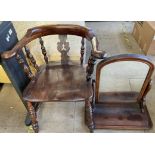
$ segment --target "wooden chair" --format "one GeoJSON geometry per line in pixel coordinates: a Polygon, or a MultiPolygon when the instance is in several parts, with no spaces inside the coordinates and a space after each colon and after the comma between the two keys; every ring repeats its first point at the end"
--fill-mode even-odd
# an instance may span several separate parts
{"type": "MultiPolygon", "coordinates": [[[[152,126],[152,122],[149,115],[147,108],[145,104],[145,98],[151,87],[151,76],[153,72],[154,68],[153,64],[147,57],[143,55],[131,54],[121,54],[123,55],[118,55],[110,57],[107,58],[98,63],[96,69],[96,78],[92,83],[93,92],[93,96],[90,102],[91,106],[88,107],[89,104],[86,104],[85,119],[88,126],[91,132],[93,132],[95,128],[96,129],[150,129],[152,126]],[[104,73],[106,70],[105,68],[111,65],[115,66],[119,62],[134,62],[139,63],[145,65],[148,69],[148,73],[144,75],[145,79],[140,90],[140,92],[134,91],[136,90],[128,91],[122,91],[124,92],[116,91],[104,91],[100,92],[99,87],[101,87],[101,71],[103,72],[102,77],[104,77],[104,73]]],[[[130,65],[130,69],[125,69],[131,71],[136,67],[136,63],[134,66],[130,65]]],[[[125,74],[124,70],[122,70],[123,66],[119,66],[124,74],[125,74]]],[[[103,83],[103,89],[104,89],[106,82],[105,84],[106,79],[103,83]]],[[[117,75],[113,76],[116,78],[119,78],[115,76],[117,75]]],[[[116,74],[116,70],[115,69],[115,74],[116,74]]],[[[115,82],[114,85],[115,87],[115,82]]]]}
{"type": "Polygon", "coordinates": [[[25,35],[17,44],[12,50],[8,51],[2,53],[1,58],[9,61],[14,56],[18,62],[23,69],[24,73],[29,77],[30,81],[26,88],[23,91],[22,95],[23,99],[27,104],[29,113],[31,117],[32,122],[32,126],[35,132],[38,132],[39,130],[37,118],[36,108],[34,108],[34,105],[44,102],[59,101],[79,101],[84,100],[89,103],[89,99],[92,95],[91,85],[90,81],[96,59],[103,59],[105,55],[105,52],[99,51],[98,48],[98,43],[96,38],[92,30],[82,26],[76,25],[48,25],[44,26],[40,26],[29,29],[25,35]],[[58,51],[61,53],[61,62],[54,63],[49,61],[42,37],[48,35],[59,35],[59,38],[64,38],[68,35],[73,35],[82,37],[81,44],[81,51],[80,64],[77,64],[70,61],[67,53],[69,50],[69,43],[65,39],[61,39],[57,46],[58,51]],[[27,44],[36,39],[39,39],[43,56],[45,61],[45,65],[38,66],[36,62],[27,45],[27,44]],[[90,51],[90,56],[88,62],[86,70],[83,66],[83,58],[85,49],[84,42],[85,37],[92,45],[92,51],[90,51]],[[29,66],[27,65],[19,54],[19,53],[24,47],[27,57],[35,69],[37,74],[33,75],[29,66]]]}

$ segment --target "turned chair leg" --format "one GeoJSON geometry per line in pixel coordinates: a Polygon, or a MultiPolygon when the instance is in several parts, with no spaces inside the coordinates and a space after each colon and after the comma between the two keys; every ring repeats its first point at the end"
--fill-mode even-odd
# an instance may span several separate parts
{"type": "Polygon", "coordinates": [[[32,124],[29,112],[27,112],[25,120],[25,124],[26,126],[30,126],[32,124]]]}
{"type": "MultiPolygon", "coordinates": [[[[26,126],[30,126],[32,123],[29,112],[28,111],[25,119],[25,124],[26,126]]],[[[36,112],[39,108],[40,104],[41,103],[35,103],[33,106],[36,112]]]]}
{"type": "Polygon", "coordinates": [[[86,100],[85,103],[85,121],[91,133],[95,132],[94,131],[95,126],[94,125],[93,116],[93,112],[91,104],[89,100],[86,100]]]}
{"type": "Polygon", "coordinates": [[[37,118],[37,115],[35,110],[31,102],[27,102],[28,106],[28,110],[31,118],[32,126],[35,133],[38,133],[39,129],[37,118]]]}
{"type": "Polygon", "coordinates": [[[92,56],[91,55],[88,61],[88,65],[86,71],[87,72],[86,79],[88,82],[91,78],[91,76],[94,70],[95,61],[96,61],[94,57],[92,56]]]}

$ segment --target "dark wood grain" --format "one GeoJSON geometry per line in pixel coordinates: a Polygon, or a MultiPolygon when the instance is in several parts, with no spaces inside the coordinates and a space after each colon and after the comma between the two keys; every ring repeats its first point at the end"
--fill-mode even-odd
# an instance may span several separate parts
{"type": "Polygon", "coordinates": [[[138,99],[139,92],[135,92],[132,91],[128,92],[103,92],[99,93],[99,101],[97,103],[103,102],[106,103],[112,103],[110,102],[115,103],[119,103],[123,102],[123,104],[128,103],[133,103],[137,102],[137,97],[138,99]]]}
{"type": "Polygon", "coordinates": [[[29,84],[24,91],[23,96],[24,100],[32,102],[36,102],[61,101],[78,101],[86,99],[84,98],[89,98],[92,94],[91,82],[86,82],[86,74],[85,69],[80,66],[74,65],[55,65],[49,62],[48,66],[44,65],[40,67],[40,72],[37,73],[35,77],[29,84]]]}
{"type": "Polygon", "coordinates": [[[86,78],[88,82],[91,78],[91,76],[94,70],[94,66],[96,61],[95,57],[94,57],[91,55],[88,60],[88,63],[86,71],[87,71],[87,75],[86,78]]]}
{"type": "Polygon", "coordinates": [[[91,104],[92,104],[90,100],[88,99],[86,99],[85,102],[85,122],[87,125],[91,133],[92,132],[93,132],[95,127],[94,122],[93,113],[93,109],[91,104]]]}
{"type": "Polygon", "coordinates": [[[142,113],[137,103],[123,104],[119,105],[115,103],[108,105],[110,104],[97,104],[94,111],[93,115],[94,123],[96,129],[103,129],[101,128],[108,129],[135,129],[139,130],[142,129],[142,130],[146,129],[150,129],[152,126],[152,122],[150,118],[150,116],[147,110],[146,106],[144,106],[144,113],[142,113]]]}
{"type": "Polygon", "coordinates": [[[46,63],[47,65],[48,63],[48,59],[46,49],[44,45],[44,42],[42,38],[40,36],[39,40],[41,47],[42,53],[44,57],[44,59],[46,63]]]}
{"type": "MultiPolygon", "coordinates": [[[[35,27],[27,30],[27,33],[25,35],[17,44],[11,51],[7,51],[3,53],[2,54],[1,56],[6,59],[11,57],[15,55],[21,49],[26,45],[33,40],[44,36],[51,35],[74,35],[83,37],[89,40],[90,41],[95,40],[92,38],[95,38],[95,35],[91,29],[78,25],[61,24],[59,25],[48,25],[35,27]]],[[[98,49],[97,49],[95,41],[93,41],[92,44],[92,48],[94,48],[93,52],[97,52],[98,49]]]]}
{"type": "Polygon", "coordinates": [[[31,102],[27,102],[28,108],[29,113],[31,118],[32,124],[32,126],[35,133],[36,131],[36,134],[39,130],[38,121],[37,120],[37,116],[34,106],[33,108],[33,104],[31,102]]]}
{"type": "Polygon", "coordinates": [[[35,59],[31,53],[28,47],[26,46],[24,46],[24,47],[27,57],[33,66],[36,70],[37,71],[39,71],[39,66],[37,64],[35,59]]]}
{"type": "Polygon", "coordinates": [[[16,58],[19,64],[27,76],[31,79],[35,78],[34,77],[34,76],[31,71],[29,67],[27,65],[22,57],[18,54],[17,53],[16,58]]]}
{"type": "Polygon", "coordinates": [[[70,60],[70,58],[68,54],[69,50],[70,52],[70,46],[68,41],[67,43],[67,35],[59,35],[59,42],[57,42],[57,49],[61,54],[61,63],[64,64],[68,64],[70,60]]]}
{"type": "MultiPolygon", "coordinates": [[[[89,28],[83,26],[70,24],[58,24],[56,25],[50,25],[38,26],[27,30],[27,32],[24,37],[20,40],[12,50],[8,51],[4,51],[1,55],[1,56],[3,59],[7,59],[12,57],[16,55],[17,53],[21,51],[21,49],[25,46],[30,42],[38,38],[49,35],[72,35],[79,36],[83,38],[85,38],[89,41],[90,41],[92,46],[92,50],[90,52],[93,54],[89,54],[96,59],[103,59],[106,55],[105,56],[105,51],[101,51],[98,49],[99,45],[99,44],[94,32],[89,28]]],[[[93,67],[92,64],[90,68],[93,67]]]]}
{"type": "Polygon", "coordinates": [[[80,51],[81,55],[80,60],[82,66],[83,62],[84,51],[85,49],[84,42],[84,38],[82,38],[81,43],[81,53],[80,51]]]}
{"type": "MultiPolygon", "coordinates": [[[[88,77],[90,79],[94,69],[94,62],[98,59],[103,59],[105,55],[105,52],[99,51],[98,48],[98,44],[97,39],[95,35],[91,29],[82,26],[76,25],[70,25],[62,24],[60,25],[48,25],[35,27],[27,30],[27,32],[23,38],[16,44],[12,50],[8,51],[4,51],[1,55],[2,59],[9,61],[12,57],[16,56],[17,61],[23,69],[23,71],[30,79],[30,81],[26,87],[23,91],[23,99],[27,104],[29,112],[32,122],[32,126],[35,132],[38,132],[39,130],[37,119],[37,114],[35,109],[35,105],[42,102],[61,101],[86,101],[88,118],[92,117],[92,110],[91,103],[90,99],[93,94],[91,85],[91,81],[87,81],[88,77]],[[61,63],[54,64],[48,60],[46,49],[42,37],[43,37],[48,35],[59,35],[60,40],[57,45],[57,49],[61,54],[61,63]],[[67,35],[73,35],[82,37],[81,45],[81,49],[79,49],[80,54],[81,52],[80,63],[78,64],[73,64],[70,60],[67,54],[70,51],[69,42],[65,41],[67,40],[67,35]],[[39,66],[27,47],[27,44],[36,39],[39,39],[43,56],[46,64],[39,66]],[[87,52],[90,52],[91,57],[88,64],[87,70],[82,66],[83,61],[84,51],[84,41],[85,37],[89,41],[90,41],[92,46],[92,50],[87,52]],[[28,58],[38,72],[34,76],[29,67],[19,55],[22,48],[24,48],[28,58]]],[[[93,130],[94,128],[92,119],[88,119],[90,129],[93,130]]]]}
{"type": "Polygon", "coordinates": [[[90,130],[91,133],[93,129],[91,124],[93,123],[94,129],[142,129],[142,130],[146,129],[150,129],[153,125],[145,103],[145,98],[147,94],[151,88],[151,77],[153,73],[154,69],[154,66],[150,59],[149,60],[146,56],[133,54],[122,54],[106,58],[98,63],[96,69],[96,78],[93,82],[92,84],[93,92],[92,103],[90,108],[87,103],[85,106],[86,109],[93,109],[91,110],[87,110],[85,115],[86,119],[87,120],[91,120],[93,121],[86,121],[87,126],[90,130]],[[99,87],[100,81],[101,71],[104,67],[108,65],[120,61],[135,61],[143,63],[147,65],[148,65],[149,69],[141,89],[140,92],[132,92],[134,91],[128,92],[99,92],[99,87]],[[89,112],[89,116],[87,111],[93,111],[91,112],[93,113],[89,112]]]}

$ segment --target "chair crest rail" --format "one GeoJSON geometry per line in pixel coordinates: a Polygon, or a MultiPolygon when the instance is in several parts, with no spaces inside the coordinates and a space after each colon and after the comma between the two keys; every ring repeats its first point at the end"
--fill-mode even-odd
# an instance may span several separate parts
{"type": "Polygon", "coordinates": [[[80,37],[85,38],[90,41],[91,41],[92,47],[93,48],[92,50],[94,57],[101,58],[103,58],[105,52],[99,51],[98,48],[98,42],[96,37],[93,31],[90,29],[83,26],[78,25],[64,24],[59,24],[57,25],[48,25],[35,27],[27,30],[27,32],[24,37],[20,40],[12,50],[3,52],[1,56],[2,58],[7,59],[12,57],[26,45],[30,42],[35,39],[40,38],[44,36],[51,35],[71,35],[82,36],[80,37]]]}

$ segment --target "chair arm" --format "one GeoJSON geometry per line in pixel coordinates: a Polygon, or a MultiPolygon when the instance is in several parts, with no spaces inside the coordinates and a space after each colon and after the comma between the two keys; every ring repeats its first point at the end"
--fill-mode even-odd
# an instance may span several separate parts
{"type": "Polygon", "coordinates": [[[104,51],[96,51],[92,53],[93,57],[99,59],[103,59],[103,58],[107,57],[107,53],[104,51]]]}
{"type": "Polygon", "coordinates": [[[94,36],[92,40],[91,39],[92,47],[92,55],[94,58],[101,59],[105,58],[107,55],[108,54],[104,51],[100,50],[98,50],[99,43],[96,37],[94,36]]]}

